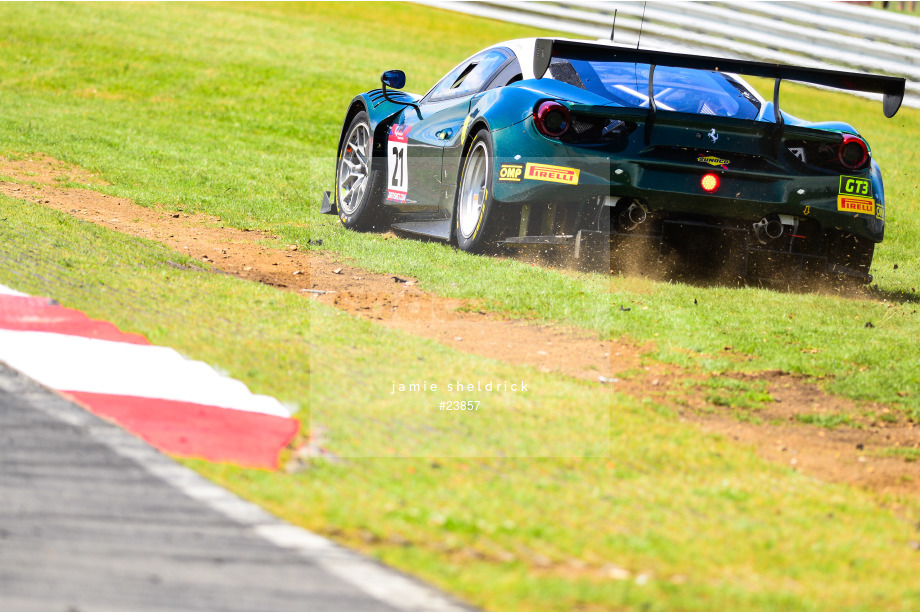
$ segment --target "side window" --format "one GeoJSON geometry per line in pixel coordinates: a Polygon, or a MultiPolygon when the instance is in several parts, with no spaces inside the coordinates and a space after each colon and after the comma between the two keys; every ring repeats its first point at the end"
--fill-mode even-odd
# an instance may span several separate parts
{"type": "Polygon", "coordinates": [[[477,55],[453,70],[438,83],[429,95],[428,100],[432,102],[457,97],[467,96],[479,91],[494,78],[499,70],[506,62],[511,55],[509,51],[502,49],[491,49],[477,55]]]}
{"type": "Polygon", "coordinates": [[[522,72],[518,60],[515,58],[506,66],[500,71],[498,75],[493,78],[486,89],[492,89],[505,86],[518,81],[522,80],[522,72]]]}

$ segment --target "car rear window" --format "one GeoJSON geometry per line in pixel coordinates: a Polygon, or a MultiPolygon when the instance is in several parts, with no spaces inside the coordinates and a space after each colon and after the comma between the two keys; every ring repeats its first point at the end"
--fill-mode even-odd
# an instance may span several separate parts
{"type": "MultiPolygon", "coordinates": [[[[654,75],[654,96],[657,109],[696,114],[712,115],[742,119],[754,119],[760,114],[761,102],[740,80],[727,73],[661,66],[657,66],[654,75]]],[[[622,106],[635,107],[648,107],[648,81],[650,65],[619,62],[596,61],[553,57],[547,76],[593,92],[622,106]]]]}

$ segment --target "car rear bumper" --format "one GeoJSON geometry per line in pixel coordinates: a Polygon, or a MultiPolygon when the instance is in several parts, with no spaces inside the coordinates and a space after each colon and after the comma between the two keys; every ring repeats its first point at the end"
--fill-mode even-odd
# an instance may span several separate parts
{"type": "Polygon", "coordinates": [[[494,194],[496,200],[507,203],[552,203],[570,205],[595,197],[628,198],[643,203],[648,210],[681,219],[689,215],[752,224],[769,215],[786,215],[813,220],[825,231],[833,229],[854,234],[874,242],[882,241],[885,229],[883,195],[877,193],[870,212],[842,210],[838,197],[840,175],[802,176],[782,173],[774,170],[754,172],[714,166],[704,163],[691,166],[653,160],[620,159],[604,155],[559,156],[523,159],[496,159],[494,194]],[[712,174],[718,179],[718,188],[708,193],[701,184],[703,177],[712,174]]]}

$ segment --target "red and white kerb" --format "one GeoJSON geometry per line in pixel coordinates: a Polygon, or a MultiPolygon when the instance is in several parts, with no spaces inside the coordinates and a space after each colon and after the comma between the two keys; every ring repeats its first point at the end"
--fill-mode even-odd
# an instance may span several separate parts
{"type": "Polygon", "coordinates": [[[109,322],[94,320],[79,311],[58,306],[46,298],[32,297],[0,285],[0,360],[16,370],[76,401],[93,413],[113,421],[166,453],[259,468],[277,469],[279,452],[294,438],[300,426],[287,409],[272,397],[252,394],[242,382],[221,375],[205,363],[189,360],[170,348],[151,345],[142,335],[122,332],[109,322]]]}

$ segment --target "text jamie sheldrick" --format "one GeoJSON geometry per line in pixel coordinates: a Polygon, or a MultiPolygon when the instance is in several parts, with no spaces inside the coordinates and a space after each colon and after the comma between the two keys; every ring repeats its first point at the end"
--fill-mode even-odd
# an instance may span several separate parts
{"type": "MultiPolygon", "coordinates": [[[[458,381],[446,384],[446,392],[528,392],[526,382],[510,383],[505,380],[500,382],[491,380],[483,383],[480,379],[473,383],[458,381]]],[[[391,394],[399,392],[434,392],[443,391],[442,387],[435,383],[430,383],[426,381],[406,384],[393,380],[391,394]]]]}

